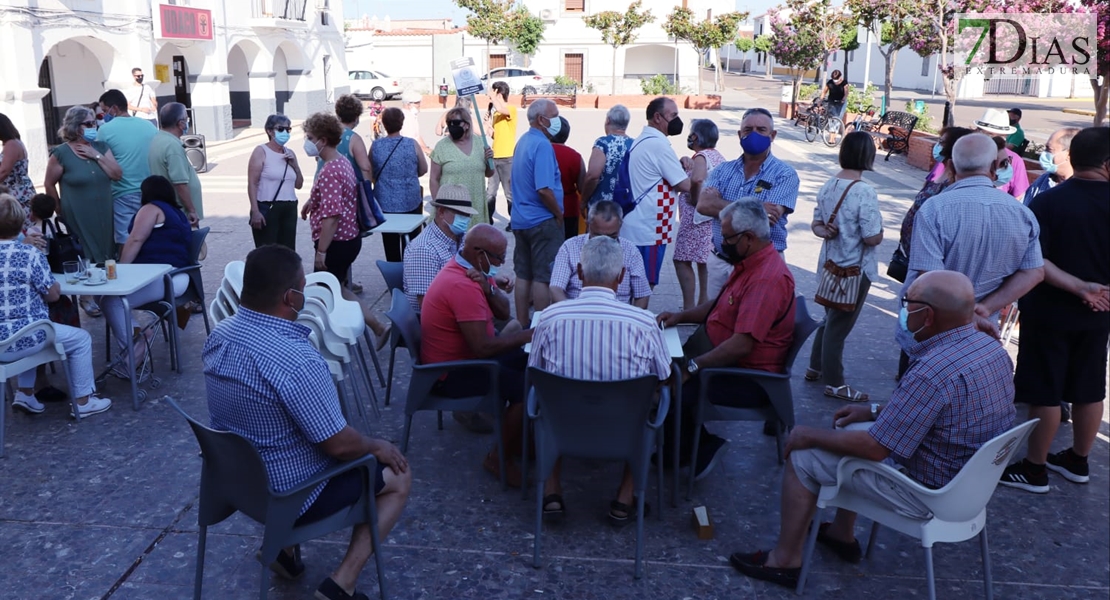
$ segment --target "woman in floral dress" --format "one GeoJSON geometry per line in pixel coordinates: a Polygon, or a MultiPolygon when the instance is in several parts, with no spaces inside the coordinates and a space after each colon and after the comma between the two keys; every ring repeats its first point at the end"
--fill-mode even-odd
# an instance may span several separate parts
{"type": "Polygon", "coordinates": [[[6,186],[9,194],[18,200],[29,215],[29,204],[31,199],[36,193],[35,187],[28,174],[28,155],[25,147],[20,138],[19,132],[9,118],[0,112],[0,143],[3,147],[0,151],[0,184],[6,186]]]}
{"type": "Polygon", "coordinates": [[[720,133],[714,122],[706,119],[695,119],[691,124],[691,129],[686,145],[695,153],[690,157],[683,157],[681,161],[691,182],[690,192],[680,194],[678,202],[679,225],[673,261],[683,296],[683,309],[687,310],[707,301],[708,274],[706,265],[712,246],[711,218],[705,217],[699,218],[695,209],[699,193],[710,172],[727,159],[715,149],[720,133]],[[695,280],[694,264],[697,264],[697,280],[695,280]]]}

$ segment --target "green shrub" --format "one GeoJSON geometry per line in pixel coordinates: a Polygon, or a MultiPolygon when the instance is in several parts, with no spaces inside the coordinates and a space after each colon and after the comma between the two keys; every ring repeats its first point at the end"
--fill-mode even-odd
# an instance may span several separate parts
{"type": "Polygon", "coordinates": [[[645,79],[641,78],[640,83],[643,94],[653,96],[679,94],[679,87],[673,83],[663,74],[658,74],[649,79],[645,79]]]}
{"type": "Polygon", "coordinates": [[[872,108],[877,108],[874,98],[877,88],[874,84],[868,83],[865,89],[861,90],[858,86],[852,86],[849,93],[846,105],[846,112],[853,114],[862,114],[872,108]]]}
{"type": "Polygon", "coordinates": [[[563,75],[559,75],[554,78],[555,84],[556,86],[565,87],[581,87],[579,83],[573,79],[567,76],[563,75]]]}
{"type": "Polygon", "coordinates": [[[797,98],[799,103],[803,103],[807,104],[818,96],[820,89],[816,84],[801,84],[798,88],[797,98]]]}
{"type": "Polygon", "coordinates": [[[920,111],[916,110],[915,101],[907,101],[905,105],[905,111],[918,117],[918,121],[916,125],[915,130],[927,133],[936,133],[939,131],[937,127],[933,125],[931,116],[929,116],[929,109],[927,104],[922,104],[920,111]]]}

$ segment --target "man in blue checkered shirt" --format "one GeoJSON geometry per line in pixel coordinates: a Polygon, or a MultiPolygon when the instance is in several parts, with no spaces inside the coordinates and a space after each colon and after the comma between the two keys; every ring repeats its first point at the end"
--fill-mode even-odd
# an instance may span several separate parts
{"type": "MultiPolygon", "coordinates": [[[[270,486],[277,492],[288,490],[333,465],[372,454],[379,460],[376,474],[352,469],[321,484],[309,495],[297,524],[319,521],[359,501],[365,488],[364,477],[373,477],[379,533],[383,538],[397,522],[407,501],[412,477],[404,456],[389,442],[367,437],[346,424],[327,363],[309,341],[309,329],[295,321],[305,302],[304,289],[306,282],[300,256],[282,245],[269,245],[253,250],[246,259],[240,311],[217,326],[202,349],[211,428],[235,433],[251,441],[266,466],[270,486]]],[[[373,552],[369,523],[355,526],[347,553],[338,568],[320,584],[315,597],[326,600],[367,598],[354,590],[359,574],[373,552]]],[[[270,567],[280,575],[293,579],[304,573],[298,546],[284,550],[270,567]]]]}
{"type": "MultiPolygon", "coordinates": [[[[820,488],[836,484],[839,461],[845,456],[897,463],[907,476],[929,488],[938,489],[949,483],[982,445],[1014,426],[1012,363],[1003,345],[973,326],[975,306],[974,286],[964,274],[939,270],[922,274],[906,293],[899,318],[900,328],[910,335],[905,348],[912,361],[887,405],[847,405],[832,415],[837,429],[797,426],[787,440],[783,481],[780,536],[774,550],[732,554],[729,562],[745,575],[792,588],[797,586],[807,530],[813,517],[820,488]]],[[[857,471],[846,485],[869,502],[912,519],[926,520],[932,513],[915,496],[876,471],[857,471]]],[[[846,562],[859,562],[862,551],[854,535],[855,513],[840,509],[833,522],[820,524],[816,539],[846,562]]]]}
{"type": "Polygon", "coordinates": [[[722,164],[711,172],[697,201],[697,212],[713,218],[713,239],[714,251],[708,260],[709,280],[706,291],[710,297],[716,297],[727,281],[734,267],[723,257],[720,212],[730,203],[746,197],[751,197],[763,203],[771,223],[770,234],[775,249],[782,256],[787,246],[786,237],[787,216],[794,211],[800,182],[797,172],[788,164],[772,155],[771,148],[777,133],[772,115],[764,108],[753,108],[744,112],[738,133],[743,151],[740,158],[722,164]]]}

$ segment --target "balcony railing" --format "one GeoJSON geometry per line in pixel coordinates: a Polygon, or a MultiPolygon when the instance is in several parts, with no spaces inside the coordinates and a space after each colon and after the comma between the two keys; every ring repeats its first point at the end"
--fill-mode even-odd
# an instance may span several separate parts
{"type": "Polygon", "coordinates": [[[253,7],[254,8],[253,17],[257,19],[278,19],[296,21],[305,21],[309,0],[255,0],[253,7]]]}

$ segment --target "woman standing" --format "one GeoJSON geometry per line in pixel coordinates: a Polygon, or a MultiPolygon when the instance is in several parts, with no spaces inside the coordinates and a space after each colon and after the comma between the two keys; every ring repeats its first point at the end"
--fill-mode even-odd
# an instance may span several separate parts
{"type": "Polygon", "coordinates": [[[9,118],[0,112],[0,143],[3,147],[0,151],[0,183],[8,188],[8,192],[23,206],[25,213],[29,214],[29,204],[36,191],[28,173],[28,155],[25,147],[20,138],[19,132],[9,118]]]}
{"type": "Polygon", "coordinates": [[[295,190],[302,188],[304,179],[294,152],[285,146],[291,137],[291,122],[284,114],[273,114],[266,119],[265,130],[269,142],[256,147],[252,153],[248,165],[248,198],[250,202],[250,221],[255,247],[276,243],[295,250],[297,218],[297,199],[295,190]]]}
{"type": "Polygon", "coordinates": [[[586,232],[586,211],[581,205],[581,191],[584,184],[585,169],[582,156],[575,150],[565,145],[570,133],[570,123],[560,115],[561,129],[551,140],[561,178],[564,193],[563,200],[564,232],[565,240],[586,232]]]}
{"type": "Polygon", "coordinates": [[[116,245],[114,241],[112,182],[120,179],[123,172],[107,145],[96,141],[97,127],[94,112],[87,107],[79,105],[67,109],[59,135],[66,142],[51,150],[44,181],[45,193],[52,197],[67,227],[80,241],[86,258],[96,264],[116,257],[116,245]]]}
{"type": "Polygon", "coordinates": [[[857,299],[853,310],[849,311],[827,308],[825,322],[817,330],[805,379],[810,382],[822,379],[825,384],[824,395],[853,402],[867,402],[868,395],[852,388],[844,382],[843,351],[846,338],[859,316],[871,284],[878,278],[875,248],[883,239],[883,225],[875,190],[861,179],[864,171],[872,170],[876,149],[870,135],[864,132],[852,132],[844,138],[838,155],[842,169],[819,189],[811,229],[816,236],[824,240],[817,267],[820,271],[828,260],[840,267],[859,267],[861,274],[857,299]],[[830,217],[836,211],[835,220],[830,217]]]}
{"type": "MultiPolygon", "coordinates": [[[[420,214],[422,210],[422,192],[419,180],[429,169],[424,153],[420,151],[415,140],[399,135],[406,117],[400,109],[391,107],[381,112],[380,121],[387,135],[371,144],[370,157],[375,196],[385,213],[399,213],[420,214]]],[[[401,234],[381,234],[387,262],[402,262],[403,245],[401,234]]],[[[418,234],[418,230],[409,235],[411,240],[418,234]]]]}
{"type": "MultiPolygon", "coordinates": [[[[455,107],[446,112],[446,125],[449,136],[439,141],[431,154],[430,181],[430,192],[434,199],[441,185],[458,184],[467,188],[472,199],[480,199],[485,197],[485,178],[492,176],[493,172],[491,165],[492,149],[485,145],[484,140],[476,140],[471,131],[472,121],[468,111],[459,107],[455,107]]],[[[471,228],[480,223],[488,223],[488,208],[484,202],[474,201],[474,208],[478,211],[471,219],[470,224],[471,228]]]]}
{"type": "Polygon", "coordinates": [[[588,199],[585,211],[596,202],[600,200],[612,200],[613,194],[617,179],[617,170],[623,157],[627,152],[633,140],[624,133],[631,119],[628,109],[622,105],[614,105],[607,113],[604,125],[605,135],[595,140],[588,163],[582,194],[583,199],[588,199]]]}
{"type": "Polygon", "coordinates": [[[712,246],[712,218],[706,218],[700,223],[695,209],[701,189],[709,173],[727,159],[715,149],[719,136],[718,128],[710,119],[694,119],[691,124],[691,131],[687,140],[687,147],[695,152],[691,157],[683,157],[681,161],[691,183],[690,193],[680,193],[678,201],[679,224],[673,261],[683,295],[683,310],[688,310],[707,301],[708,270],[706,265],[712,246]],[[696,281],[693,264],[697,264],[697,277],[696,281]]]}

